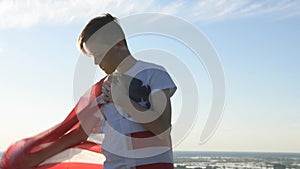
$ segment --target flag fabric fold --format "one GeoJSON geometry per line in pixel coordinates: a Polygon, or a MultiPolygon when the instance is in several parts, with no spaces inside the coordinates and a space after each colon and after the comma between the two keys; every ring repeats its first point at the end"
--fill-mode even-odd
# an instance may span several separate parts
{"type": "MultiPolygon", "coordinates": [[[[31,153],[35,153],[63,136],[68,133],[79,128],[81,119],[90,115],[95,112],[90,109],[95,109],[95,106],[99,110],[103,104],[97,102],[97,97],[99,97],[101,93],[102,85],[106,77],[105,77],[92,86],[84,96],[82,96],[76,105],[66,118],[60,123],[51,128],[32,137],[21,140],[13,144],[7,149],[2,158],[1,162],[0,169],[16,169],[22,166],[22,157],[23,157],[31,153]],[[85,115],[81,114],[85,113],[85,115]]],[[[79,144],[69,148],[57,154],[46,160],[34,169],[77,169],[81,168],[90,169],[101,169],[105,158],[101,151],[101,145],[96,141],[89,141],[88,140],[79,144]]],[[[101,137],[101,133],[94,133],[93,136],[101,137]]]]}

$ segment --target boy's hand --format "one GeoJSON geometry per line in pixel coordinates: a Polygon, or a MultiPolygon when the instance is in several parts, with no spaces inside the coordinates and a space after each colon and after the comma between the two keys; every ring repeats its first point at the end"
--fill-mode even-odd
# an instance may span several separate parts
{"type": "Polygon", "coordinates": [[[103,100],[108,103],[109,102],[114,102],[112,101],[111,88],[111,82],[108,80],[106,80],[102,85],[102,92],[104,95],[103,100]]]}
{"type": "Polygon", "coordinates": [[[125,77],[120,74],[114,74],[111,79],[104,82],[102,90],[103,94],[105,94],[104,101],[109,102],[122,106],[126,105],[129,100],[128,92],[129,88],[129,83],[130,79],[126,79],[125,77]]]}

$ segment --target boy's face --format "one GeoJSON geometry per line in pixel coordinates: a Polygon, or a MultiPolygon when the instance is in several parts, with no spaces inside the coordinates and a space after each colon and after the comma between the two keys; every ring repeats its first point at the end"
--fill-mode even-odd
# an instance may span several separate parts
{"type": "Polygon", "coordinates": [[[125,39],[124,35],[118,24],[114,22],[111,22],[102,27],[93,34],[83,45],[88,54],[88,55],[92,55],[94,58],[94,62],[95,64],[100,66],[100,68],[108,74],[110,74],[115,71],[119,63],[118,61],[120,53],[120,47],[119,42],[125,39]]]}
{"type": "Polygon", "coordinates": [[[88,40],[85,44],[84,42],[84,47],[88,54],[89,55],[94,57],[94,63],[95,65],[99,65],[102,70],[106,73],[109,74],[113,73],[118,65],[116,58],[118,54],[118,49],[117,45],[111,46],[104,42],[103,38],[102,38],[98,36],[97,38],[88,39],[88,40]]]}
{"type": "Polygon", "coordinates": [[[83,44],[85,50],[89,56],[93,56],[94,57],[94,61],[95,65],[100,65],[101,62],[106,54],[107,54],[111,47],[107,44],[105,42],[102,37],[98,36],[96,37],[92,37],[87,40],[88,41],[83,44]]]}

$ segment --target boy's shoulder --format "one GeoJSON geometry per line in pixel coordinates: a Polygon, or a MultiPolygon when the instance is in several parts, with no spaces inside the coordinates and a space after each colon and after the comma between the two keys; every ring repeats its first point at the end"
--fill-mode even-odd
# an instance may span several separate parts
{"type": "Polygon", "coordinates": [[[146,69],[152,70],[150,69],[154,70],[153,69],[155,70],[156,69],[164,71],[166,71],[166,69],[161,65],[154,63],[146,61],[138,60],[139,67],[142,69],[148,70],[146,69]]]}

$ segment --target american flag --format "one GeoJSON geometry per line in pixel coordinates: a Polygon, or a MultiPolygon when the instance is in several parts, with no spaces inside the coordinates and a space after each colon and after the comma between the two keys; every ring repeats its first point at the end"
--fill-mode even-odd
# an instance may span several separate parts
{"type": "MultiPolygon", "coordinates": [[[[105,78],[104,78],[90,88],[91,89],[86,93],[90,95],[82,97],[77,104],[66,118],[62,122],[55,126],[43,132],[32,137],[21,140],[11,145],[5,152],[1,161],[0,169],[17,169],[21,168],[24,169],[22,159],[22,157],[35,152],[57,140],[61,137],[67,133],[76,129],[79,127],[79,121],[78,117],[81,112],[88,113],[92,113],[96,111],[91,109],[93,109],[101,107],[101,104],[97,104],[96,99],[101,93],[101,87],[103,82],[105,78]],[[96,106],[93,107],[89,105],[96,103],[96,106]]],[[[84,168],[87,169],[101,169],[105,158],[101,151],[101,145],[96,141],[94,141],[98,139],[88,139],[88,140],[79,144],[69,148],[57,154],[46,160],[34,169],[80,169],[84,168]]],[[[93,136],[101,136],[98,132],[90,135],[93,136]]]]}
{"type": "MultiPolygon", "coordinates": [[[[67,133],[76,129],[79,127],[79,120],[78,118],[82,112],[89,113],[96,112],[92,110],[84,111],[84,110],[89,108],[91,104],[96,104],[98,109],[101,108],[103,101],[99,100],[102,94],[102,84],[107,78],[105,77],[91,87],[89,91],[82,97],[64,121],[46,131],[32,137],[21,140],[11,145],[4,154],[1,163],[0,169],[28,169],[26,168],[22,168],[22,156],[26,156],[28,153],[32,153],[52,143],[67,133]]],[[[95,132],[91,134],[88,140],[65,150],[51,157],[40,164],[36,169],[102,169],[106,157],[102,154],[101,147],[101,141],[102,134],[95,130],[95,132]],[[92,138],[97,137],[96,140],[92,138]]],[[[149,85],[145,84],[140,80],[123,74],[116,74],[109,77],[108,79],[115,83],[116,77],[122,77],[118,79],[123,80],[129,84],[128,93],[131,100],[138,103],[142,106],[148,109],[151,107],[149,99],[149,94],[151,93],[151,89],[149,85]]],[[[151,131],[142,131],[141,132],[131,133],[133,149],[148,149],[152,147],[160,147],[162,146],[171,148],[170,140],[166,141],[159,140],[151,131]],[[140,142],[138,138],[149,138],[142,142],[140,142]]],[[[165,163],[158,162],[134,167],[137,169],[145,169],[156,168],[173,169],[173,165],[172,162],[165,163]]]]}

